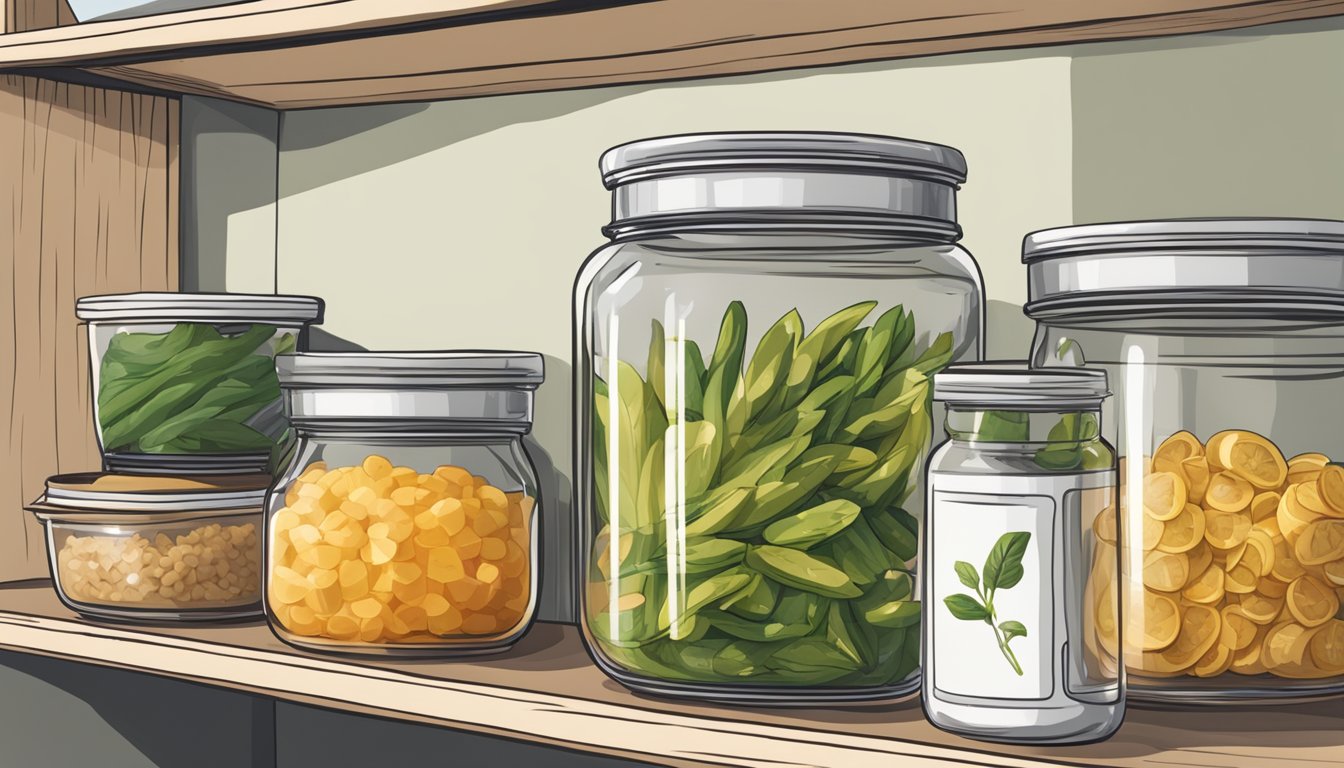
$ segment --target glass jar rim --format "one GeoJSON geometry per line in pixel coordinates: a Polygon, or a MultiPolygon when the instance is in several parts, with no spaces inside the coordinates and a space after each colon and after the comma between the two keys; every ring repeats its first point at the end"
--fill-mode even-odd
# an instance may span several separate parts
{"type": "Polygon", "coordinates": [[[950,366],[933,377],[933,400],[943,402],[949,410],[989,410],[1035,412],[1097,410],[1109,394],[1106,372],[1095,368],[1067,367],[1033,368],[1024,362],[1012,361],[1000,361],[965,365],[950,366]]]}
{"type": "Polygon", "coordinates": [[[306,352],[276,356],[276,365],[280,387],[292,390],[319,389],[375,389],[393,391],[469,388],[474,389],[518,389],[533,390],[544,381],[544,360],[541,354],[529,352],[482,350],[449,351],[306,352]]]}

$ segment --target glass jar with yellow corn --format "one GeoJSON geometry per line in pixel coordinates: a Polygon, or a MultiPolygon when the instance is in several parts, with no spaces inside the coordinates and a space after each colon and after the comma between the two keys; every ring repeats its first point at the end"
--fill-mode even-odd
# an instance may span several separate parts
{"type": "Polygon", "coordinates": [[[448,654],[492,651],[509,647],[528,628],[536,605],[537,480],[521,439],[531,428],[533,393],[543,378],[542,359],[533,353],[465,353],[305,354],[280,357],[276,365],[297,439],[267,502],[265,604],[272,628],[282,640],[301,647],[346,652],[448,654]]]}
{"type": "Polygon", "coordinates": [[[1344,370],[1344,222],[1242,219],[1151,222],[1084,226],[1034,233],[1024,243],[1031,293],[1027,312],[1039,322],[1033,358],[1037,365],[1087,364],[1109,370],[1115,413],[1106,415],[1120,451],[1118,508],[1097,519],[1092,536],[1121,548],[1122,566],[1112,577],[1121,597],[1123,624],[1103,646],[1123,658],[1132,697],[1196,702],[1303,697],[1344,692],[1344,468],[1344,430],[1334,407],[1344,370]]]}

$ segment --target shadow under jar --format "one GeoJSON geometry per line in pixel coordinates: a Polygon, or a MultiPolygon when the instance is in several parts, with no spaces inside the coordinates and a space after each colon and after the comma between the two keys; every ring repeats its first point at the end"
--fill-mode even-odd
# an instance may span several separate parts
{"type": "Polygon", "coordinates": [[[276,635],[295,646],[348,653],[453,655],[503,650],[517,641],[530,625],[535,611],[539,509],[536,474],[521,441],[531,427],[534,391],[544,377],[540,355],[502,352],[412,353],[308,353],[277,358],[277,367],[297,441],[267,500],[266,561],[266,611],[276,635]]]}
{"type": "MultiPolygon", "coordinates": [[[[1031,280],[1027,313],[1038,322],[1033,354],[1035,365],[1083,364],[1105,368],[1113,385],[1115,442],[1119,446],[1122,650],[1132,697],[1197,703],[1302,697],[1344,692],[1344,469],[1344,435],[1337,406],[1344,374],[1344,222],[1308,220],[1216,219],[1091,225],[1038,232],[1027,237],[1023,249],[1031,280]]],[[[1101,542],[1115,539],[1116,526],[1102,519],[1093,533],[1101,542]]]]}
{"type": "Polygon", "coordinates": [[[913,580],[923,506],[922,469],[934,424],[929,378],[949,362],[980,358],[983,299],[978,267],[958,243],[954,193],[965,177],[965,161],[955,149],[906,140],[845,134],[749,133],[694,135],[636,142],[610,150],[601,160],[604,182],[615,193],[611,243],[589,257],[576,287],[576,453],[583,635],[597,665],[621,683],[640,691],[729,702],[785,705],[894,697],[918,687],[919,607],[913,580]]]}

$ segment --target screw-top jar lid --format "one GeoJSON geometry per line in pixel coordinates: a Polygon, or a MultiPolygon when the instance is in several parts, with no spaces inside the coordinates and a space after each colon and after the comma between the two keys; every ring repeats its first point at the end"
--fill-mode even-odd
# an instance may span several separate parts
{"type": "Polygon", "coordinates": [[[967,179],[967,166],[963,154],[952,147],[926,142],[869,134],[814,132],[766,132],[762,131],[688,134],[639,140],[614,147],[603,154],[600,163],[604,183],[610,190],[621,184],[657,176],[684,175],[699,172],[750,168],[844,170],[908,177],[925,177],[951,184],[960,184],[967,179]]]}
{"type": "Polygon", "coordinates": [[[1029,298],[1025,312],[1035,318],[1103,319],[1136,315],[1199,316],[1269,316],[1287,319],[1344,314],[1344,221],[1306,219],[1220,218],[1094,224],[1045,230],[1029,234],[1023,242],[1023,260],[1028,266],[1029,298]]]}
{"type": "Polygon", "coordinates": [[[613,191],[613,222],[604,231],[613,238],[637,229],[776,225],[783,219],[817,228],[840,227],[847,231],[899,229],[950,241],[961,235],[956,223],[955,192],[966,177],[966,160],[958,150],[938,144],[876,135],[816,132],[745,132],[693,134],[646,139],[608,149],[599,162],[604,184],[613,191]]]}
{"type": "Polygon", "coordinates": [[[461,352],[397,352],[307,353],[276,356],[279,383],[287,393],[287,408],[291,421],[298,427],[369,429],[397,429],[397,424],[434,422],[525,432],[531,427],[534,392],[544,379],[544,363],[540,354],[524,352],[467,351],[461,352]]]}
{"type": "Polygon", "coordinates": [[[484,351],[448,352],[362,352],[304,353],[277,356],[276,363],[281,388],[303,388],[348,387],[401,389],[427,387],[519,387],[535,389],[544,380],[544,363],[541,355],[527,352],[484,351]]]}
{"type": "Polygon", "coordinates": [[[321,321],[324,303],[316,297],[284,295],[222,293],[178,293],[140,292],[134,293],[82,297],[76,301],[76,317],[88,321],[224,322],[307,324],[321,321]]]}
{"type": "Polygon", "coordinates": [[[232,514],[260,512],[272,477],[266,474],[201,477],[125,475],[109,473],[76,473],[57,475],[48,478],[44,495],[27,507],[43,520],[83,519],[90,516],[142,521],[152,518],[188,519],[226,512],[232,514]]]}
{"type": "Polygon", "coordinates": [[[1032,368],[1022,362],[994,362],[948,367],[933,377],[933,399],[946,403],[951,407],[992,409],[1053,410],[1072,408],[1096,408],[1109,394],[1106,374],[1103,370],[1088,368],[1032,368]]]}

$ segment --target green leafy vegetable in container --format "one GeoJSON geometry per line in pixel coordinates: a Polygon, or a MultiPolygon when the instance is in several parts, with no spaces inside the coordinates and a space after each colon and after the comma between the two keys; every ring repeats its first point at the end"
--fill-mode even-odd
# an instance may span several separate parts
{"type": "Polygon", "coordinates": [[[918,545],[918,520],[902,506],[914,493],[931,436],[931,377],[952,359],[955,340],[946,332],[922,344],[913,314],[898,305],[864,324],[878,304],[870,301],[844,308],[807,331],[797,310],[786,313],[763,333],[754,351],[746,350],[747,314],[740,301],[729,304],[709,360],[691,340],[669,338],[655,321],[644,376],[627,360],[615,361],[615,376],[594,381],[594,493],[598,529],[589,561],[586,607],[591,631],[606,656],[634,672],[670,681],[780,685],[885,686],[906,679],[918,667],[920,610],[912,576],[918,545]]]}
{"type": "Polygon", "coordinates": [[[280,392],[273,357],[295,349],[295,335],[286,333],[274,339],[276,326],[256,323],[237,335],[223,335],[210,323],[181,323],[166,333],[118,333],[111,338],[100,368],[97,412],[105,451],[151,453],[232,453],[269,451],[276,441],[258,428],[257,417],[280,400],[280,392]]]}

